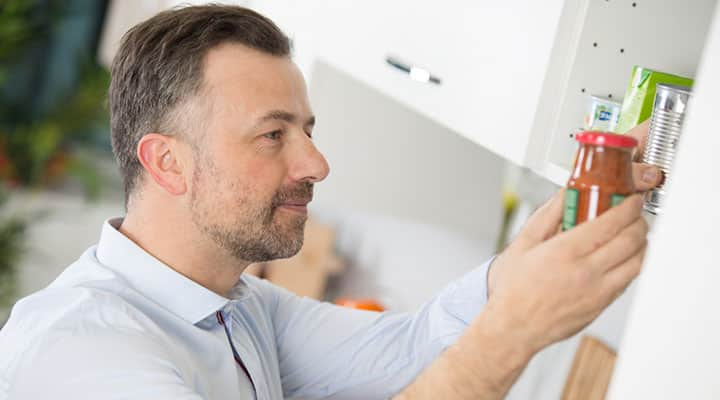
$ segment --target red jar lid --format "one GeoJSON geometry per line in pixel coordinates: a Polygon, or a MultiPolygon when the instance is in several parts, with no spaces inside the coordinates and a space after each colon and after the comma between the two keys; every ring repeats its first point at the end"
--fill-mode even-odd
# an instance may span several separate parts
{"type": "Polygon", "coordinates": [[[634,148],[638,145],[638,141],[632,137],[626,135],[614,134],[605,132],[591,131],[585,131],[575,135],[577,141],[584,144],[624,148],[634,148]]]}

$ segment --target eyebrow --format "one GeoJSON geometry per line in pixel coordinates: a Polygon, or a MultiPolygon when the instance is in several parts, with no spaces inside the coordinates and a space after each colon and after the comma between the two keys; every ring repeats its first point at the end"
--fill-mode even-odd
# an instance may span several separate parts
{"type": "MultiPolygon", "coordinates": [[[[269,121],[278,120],[283,121],[289,123],[294,123],[299,119],[295,114],[282,110],[272,110],[259,119],[257,123],[255,124],[255,128],[259,127],[262,124],[269,121]]],[[[316,121],[316,116],[311,116],[303,125],[304,127],[309,126],[314,126],[316,121]]]]}

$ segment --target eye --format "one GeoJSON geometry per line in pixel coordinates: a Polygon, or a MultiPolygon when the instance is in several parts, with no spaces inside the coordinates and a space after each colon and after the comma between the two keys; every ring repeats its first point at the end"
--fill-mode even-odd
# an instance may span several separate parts
{"type": "Polygon", "coordinates": [[[283,133],[281,130],[276,130],[271,132],[270,132],[263,135],[263,137],[271,140],[276,141],[280,139],[283,133]]]}

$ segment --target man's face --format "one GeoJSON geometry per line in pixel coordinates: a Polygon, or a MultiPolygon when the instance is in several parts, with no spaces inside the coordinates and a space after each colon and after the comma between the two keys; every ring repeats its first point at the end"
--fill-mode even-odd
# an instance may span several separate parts
{"type": "Polygon", "coordinates": [[[302,74],[289,58],[269,55],[235,44],[226,44],[211,50],[205,59],[203,96],[207,96],[206,115],[201,115],[202,132],[192,132],[194,168],[190,190],[189,209],[193,223],[218,246],[239,260],[253,262],[289,257],[297,253],[302,246],[304,226],[307,216],[307,204],[312,198],[314,183],[323,180],[329,172],[328,164],[311,140],[314,118],[310,107],[302,74]]]}

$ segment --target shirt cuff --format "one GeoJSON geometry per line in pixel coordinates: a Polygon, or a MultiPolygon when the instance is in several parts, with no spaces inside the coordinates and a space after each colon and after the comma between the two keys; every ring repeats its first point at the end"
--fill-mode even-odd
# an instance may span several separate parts
{"type": "Polygon", "coordinates": [[[494,256],[485,263],[469,272],[457,281],[445,289],[440,295],[438,300],[447,313],[462,321],[465,325],[469,325],[472,320],[478,315],[482,308],[488,302],[488,279],[489,269],[495,258],[494,256]]]}

